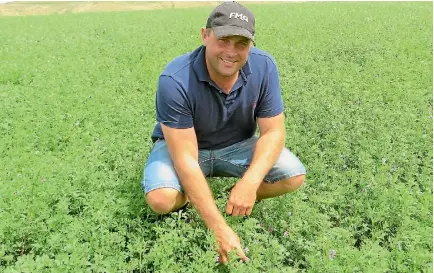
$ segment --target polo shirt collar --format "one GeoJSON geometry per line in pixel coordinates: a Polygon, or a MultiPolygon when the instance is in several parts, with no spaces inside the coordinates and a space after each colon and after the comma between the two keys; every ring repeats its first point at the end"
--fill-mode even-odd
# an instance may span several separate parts
{"type": "Polygon", "coordinates": [[[247,82],[247,77],[252,73],[251,70],[249,62],[249,60],[247,60],[246,64],[242,67],[240,71],[242,73],[240,73],[244,81],[247,82]]]}
{"type": "Polygon", "coordinates": [[[200,81],[204,81],[211,82],[211,80],[206,66],[205,57],[205,47],[202,45],[199,49],[198,55],[197,56],[193,63],[193,69],[195,72],[199,80],[200,81]]]}
{"type": "MultiPolygon", "coordinates": [[[[205,48],[203,45],[199,48],[199,52],[196,58],[193,63],[193,69],[198,77],[199,81],[203,81],[212,82],[209,75],[206,65],[205,58],[205,48]]],[[[247,81],[247,77],[252,73],[250,67],[249,60],[247,60],[246,64],[241,68],[240,73],[240,74],[242,78],[245,82],[247,81]]]]}

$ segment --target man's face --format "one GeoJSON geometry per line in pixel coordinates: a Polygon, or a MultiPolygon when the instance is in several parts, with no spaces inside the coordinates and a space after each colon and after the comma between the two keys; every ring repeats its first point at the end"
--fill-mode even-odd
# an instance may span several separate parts
{"type": "Polygon", "coordinates": [[[209,35],[204,27],[202,30],[202,38],[204,46],[206,46],[206,51],[205,55],[208,69],[211,77],[230,77],[237,73],[244,65],[247,61],[249,51],[251,44],[251,40],[241,36],[231,36],[219,38],[215,36],[213,31],[209,31],[209,35]]]}

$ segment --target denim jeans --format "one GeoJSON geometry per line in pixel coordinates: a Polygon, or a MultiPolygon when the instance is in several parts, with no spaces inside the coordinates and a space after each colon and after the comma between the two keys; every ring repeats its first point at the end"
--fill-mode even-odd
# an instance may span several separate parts
{"type": "MultiPolygon", "coordinates": [[[[258,137],[254,136],[246,140],[234,144],[224,148],[212,150],[199,150],[199,154],[198,163],[205,177],[237,177],[241,178],[249,166],[252,160],[255,147],[258,137]]],[[[172,188],[177,190],[182,193],[183,191],[172,162],[165,140],[159,139],[154,144],[145,166],[144,171],[143,178],[141,182],[145,194],[153,190],[161,188],[172,188]]],[[[263,182],[270,183],[274,183],[284,179],[299,175],[306,174],[306,169],[298,158],[291,152],[288,149],[284,148],[274,165],[265,177],[263,182]]]]}

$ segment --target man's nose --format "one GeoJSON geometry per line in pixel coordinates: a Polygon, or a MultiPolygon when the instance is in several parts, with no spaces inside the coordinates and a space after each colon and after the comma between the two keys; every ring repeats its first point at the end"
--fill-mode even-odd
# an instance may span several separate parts
{"type": "Polygon", "coordinates": [[[235,57],[236,55],[236,48],[235,43],[234,41],[230,41],[230,42],[226,48],[226,54],[230,57],[235,57]]]}

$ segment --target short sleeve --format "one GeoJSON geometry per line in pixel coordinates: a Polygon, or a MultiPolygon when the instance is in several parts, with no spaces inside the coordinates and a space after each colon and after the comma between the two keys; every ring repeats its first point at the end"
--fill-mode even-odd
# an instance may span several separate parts
{"type": "Polygon", "coordinates": [[[284,108],[282,97],[278,70],[276,65],[273,61],[269,61],[270,68],[268,73],[265,77],[257,104],[256,111],[256,117],[261,118],[273,117],[283,112],[284,108]]]}
{"type": "Polygon", "coordinates": [[[169,127],[181,129],[189,128],[193,127],[193,121],[191,108],[185,91],[174,79],[169,76],[162,75],[159,79],[156,97],[156,117],[157,121],[169,127]]]}

